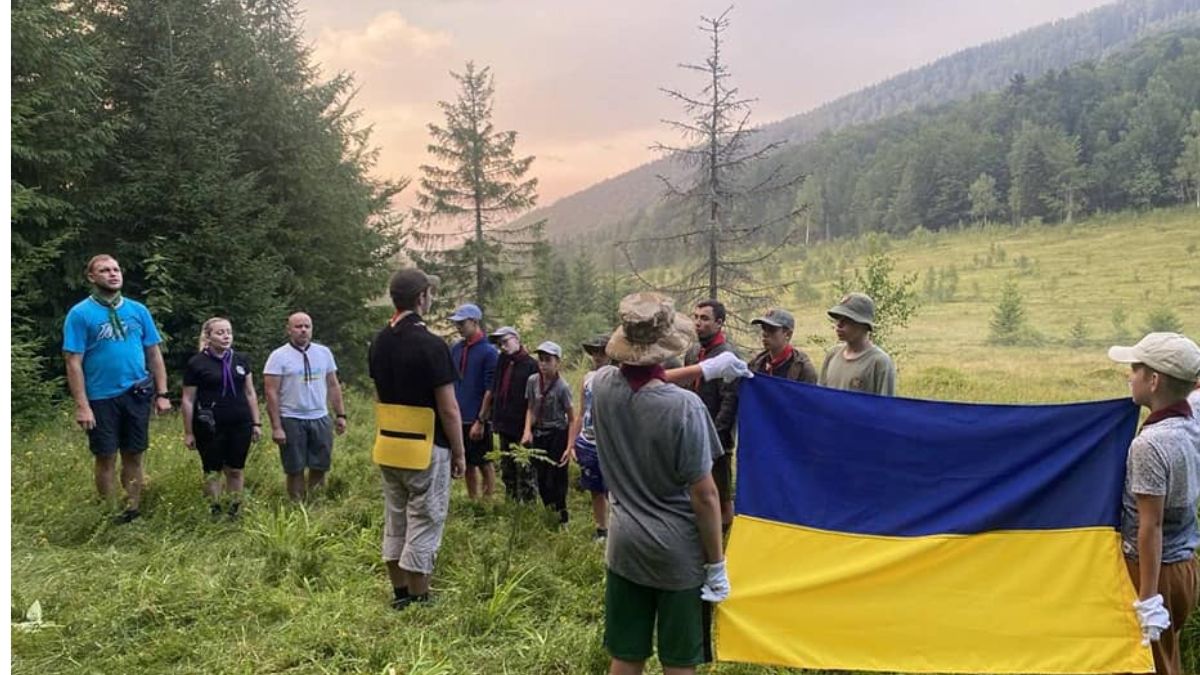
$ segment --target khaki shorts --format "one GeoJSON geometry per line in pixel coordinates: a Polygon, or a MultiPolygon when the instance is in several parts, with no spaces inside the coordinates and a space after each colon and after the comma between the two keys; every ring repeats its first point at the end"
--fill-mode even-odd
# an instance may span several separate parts
{"type": "Polygon", "coordinates": [[[423,574],[432,574],[442,538],[449,504],[451,479],[449,449],[434,445],[430,467],[423,470],[415,470],[381,467],[384,502],[384,522],[382,542],[382,557],[384,561],[397,561],[403,570],[423,574]]]}

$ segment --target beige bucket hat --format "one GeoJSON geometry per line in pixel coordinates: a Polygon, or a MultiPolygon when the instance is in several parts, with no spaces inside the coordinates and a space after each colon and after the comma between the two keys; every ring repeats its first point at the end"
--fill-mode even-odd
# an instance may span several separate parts
{"type": "Polygon", "coordinates": [[[685,352],[696,340],[692,319],[683,314],[675,311],[674,302],[668,297],[659,293],[643,292],[629,295],[622,299],[619,306],[620,325],[612,335],[606,346],[606,353],[615,361],[629,365],[656,365],[685,352]]]}

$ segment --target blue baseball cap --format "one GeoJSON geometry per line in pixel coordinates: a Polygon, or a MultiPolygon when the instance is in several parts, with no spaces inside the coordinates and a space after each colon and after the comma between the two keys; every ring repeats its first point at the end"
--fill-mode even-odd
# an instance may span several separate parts
{"type": "Polygon", "coordinates": [[[482,319],[482,312],[477,305],[468,303],[459,306],[449,318],[452,321],[456,322],[470,319],[478,321],[482,319]]]}

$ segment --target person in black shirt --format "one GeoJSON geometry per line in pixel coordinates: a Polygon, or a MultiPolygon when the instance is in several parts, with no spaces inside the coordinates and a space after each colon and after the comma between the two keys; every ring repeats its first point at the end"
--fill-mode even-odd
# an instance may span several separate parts
{"type": "Polygon", "coordinates": [[[513,327],[505,326],[492,333],[489,338],[500,348],[492,390],[485,396],[484,410],[498,436],[501,454],[501,476],[509,500],[525,502],[534,500],[536,496],[535,470],[530,464],[516,461],[514,448],[520,446],[524,430],[527,411],[526,386],[530,377],[539,372],[538,363],[522,346],[518,332],[513,327]]]}
{"type": "Polygon", "coordinates": [[[238,517],[244,481],[243,472],[250,444],[262,435],[258,405],[249,363],[245,356],[232,350],[233,332],[231,324],[226,318],[214,317],[204,322],[200,335],[200,352],[189,360],[183,378],[182,412],[184,421],[185,445],[199,452],[204,473],[205,491],[210,501],[211,515],[216,517],[223,513],[221,475],[225,477],[225,490],[229,496],[228,512],[231,519],[238,517]]]}
{"type": "MultiPolygon", "coordinates": [[[[460,478],[466,472],[462,420],[454,390],[458,375],[445,341],[429,332],[420,316],[430,310],[437,280],[416,269],[402,269],[393,275],[388,288],[396,311],[388,326],[376,335],[369,350],[369,369],[379,403],[411,409],[424,407],[434,411],[432,449],[424,468],[400,468],[380,464],[385,505],[382,553],[393,588],[392,606],[397,609],[428,600],[430,580],[441,543],[449,502],[451,477],[460,478]]],[[[429,438],[420,429],[386,430],[381,425],[377,445],[386,438],[429,438]]]]}

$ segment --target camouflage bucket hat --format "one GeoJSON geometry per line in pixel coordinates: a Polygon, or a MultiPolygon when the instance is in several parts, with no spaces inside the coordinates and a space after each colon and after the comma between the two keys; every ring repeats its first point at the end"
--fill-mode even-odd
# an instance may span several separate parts
{"type": "Polygon", "coordinates": [[[619,308],[621,324],[607,341],[606,352],[614,361],[629,365],[656,365],[684,352],[697,340],[691,319],[675,310],[673,301],[667,296],[656,293],[643,292],[629,295],[622,299],[619,308]]]}

